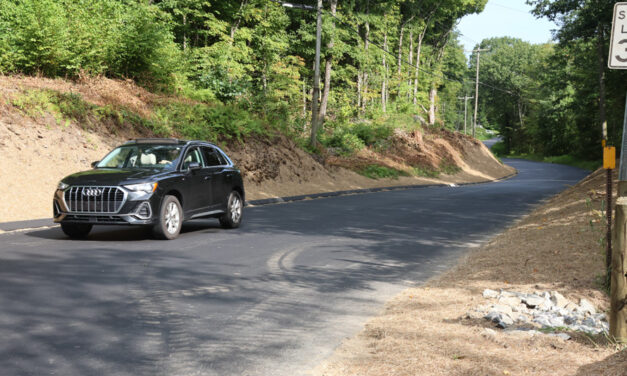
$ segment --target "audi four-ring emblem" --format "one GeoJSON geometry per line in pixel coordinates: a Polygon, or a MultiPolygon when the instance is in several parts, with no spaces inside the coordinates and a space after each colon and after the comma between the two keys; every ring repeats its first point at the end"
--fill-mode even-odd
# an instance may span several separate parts
{"type": "Polygon", "coordinates": [[[93,197],[102,195],[103,191],[102,189],[90,188],[85,188],[87,189],[83,189],[82,194],[84,196],[88,196],[93,197]]]}

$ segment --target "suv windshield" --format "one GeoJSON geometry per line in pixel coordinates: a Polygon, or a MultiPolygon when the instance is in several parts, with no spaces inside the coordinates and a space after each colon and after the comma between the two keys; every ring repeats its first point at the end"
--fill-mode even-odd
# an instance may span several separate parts
{"type": "Polygon", "coordinates": [[[100,168],[147,168],[170,169],[174,169],[178,158],[182,149],[181,145],[170,145],[150,144],[142,145],[136,144],[134,145],[124,145],[115,149],[103,158],[95,167],[100,168]]]}

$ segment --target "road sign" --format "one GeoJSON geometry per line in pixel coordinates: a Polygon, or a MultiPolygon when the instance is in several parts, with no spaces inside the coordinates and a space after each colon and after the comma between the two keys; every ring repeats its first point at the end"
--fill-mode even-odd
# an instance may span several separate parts
{"type": "Polygon", "coordinates": [[[614,9],[614,13],[612,23],[612,31],[610,43],[610,49],[608,61],[608,65],[610,69],[627,69],[627,2],[620,2],[615,4],[614,9]]]}
{"type": "Polygon", "coordinates": [[[612,19],[612,38],[610,41],[610,55],[607,61],[607,65],[612,69],[627,69],[627,2],[614,4],[614,16],[612,19]]]}

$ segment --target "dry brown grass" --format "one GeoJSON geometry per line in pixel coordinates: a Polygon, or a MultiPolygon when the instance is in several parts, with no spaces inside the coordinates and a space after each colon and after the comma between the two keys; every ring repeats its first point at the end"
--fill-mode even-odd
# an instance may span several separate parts
{"type": "Polygon", "coordinates": [[[425,127],[424,129],[408,132],[401,129],[396,129],[391,137],[386,141],[390,144],[383,150],[377,150],[373,148],[366,148],[349,157],[339,156],[333,156],[327,157],[327,163],[332,166],[344,167],[353,170],[358,170],[371,165],[382,166],[405,172],[410,175],[414,175],[414,168],[420,168],[426,171],[436,171],[451,167],[455,167],[464,174],[464,181],[483,181],[490,180],[515,172],[512,168],[504,165],[493,156],[481,142],[468,136],[453,132],[445,129],[425,127]]]}
{"type": "Polygon", "coordinates": [[[390,301],[381,315],[370,320],[362,332],[343,343],[332,357],[314,371],[315,375],[337,376],[342,375],[556,375],[627,375],[627,351],[617,352],[619,348],[601,337],[593,338],[578,334],[568,341],[552,337],[509,333],[497,330],[495,336],[486,332],[485,327],[493,328],[492,324],[482,319],[476,320],[466,319],[466,312],[486,301],[480,295],[485,288],[531,292],[535,290],[556,290],[573,300],[584,297],[604,311],[610,306],[607,296],[599,290],[598,279],[603,273],[603,258],[598,240],[603,235],[598,211],[605,181],[603,171],[597,171],[574,187],[553,198],[485,246],[470,253],[456,268],[428,282],[424,287],[408,289],[390,301]]]}

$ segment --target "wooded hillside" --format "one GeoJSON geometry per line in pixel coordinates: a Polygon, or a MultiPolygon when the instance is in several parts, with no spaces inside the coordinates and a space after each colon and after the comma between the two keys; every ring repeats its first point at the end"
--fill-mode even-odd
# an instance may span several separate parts
{"type": "MultiPolygon", "coordinates": [[[[97,75],[132,79],[152,91],[181,98],[181,105],[162,105],[158,112],[156,133],[165,136],[175,131],[186,137],[214,140],[270,131],[286,134],[314,153],[307,141],[311,130],[317,0],[299,0],[298,5],[275,0],[0,0],[0,73],[72,78],[97,75]]],[[[325,0],[323,4],[319,105],[324,125],[315,136],[325,147],[347,155],[365,147],[377,147],[399,126],[415,129],[425,125],[455,129],[463,128],[464,96],[474,96],[475,54],[467,61],[455,26],[464,15],[481,12],[488,0],[353,0],[349,1],[325,0]]],[[[505,137],[499,151],[506,156],[509,152],[596,159],[605,122],[609,143],[619,144],[625,96],[625,72],[608,70],[606,62],[613,0],[529,0],[536,15],[556,21],[555,43],[535,45],[510,37],[486,39],[474,47],[483,49],[479,83],[479,125],[497,130],[505,137]]]]}
{"type": "MultiPolygon", "coordinates": [[[[269,127],[304,138],[310,127],[316,27],[315,0],[300,1],[314,7],[314,11],[287,7],[275,0],[167,0],[157,1],[115,0],[0,0],[0,72],[70,78],[85,75],[103,75],[116,78],[131,78],[150,89],[189,98],[201,106],[166,110],[163,115],[186,136],[213,139],[221,135],[232,136],[233,129],[203,129],[204,120],[219,117],[246,133],[269,127]]],[[[419,125],[422,118],[428,124],[455,128],[463,118],[457,98],[467,69],[462,49],[457,41],[455,26],[462,16],[482,10],[487,0],[394,0],[382,1],[360,0],[345,2],[330,0],[323,3],[320,112],[325,124],[318,137],[325,145],[349,152],[370,144],[389,132],[382,125],[395,115],[398,123],[419,125]],[[363,121],[372,122],[372,127],[361,127],[359,132],[352,131],[352,124],[363,121]]]]}

